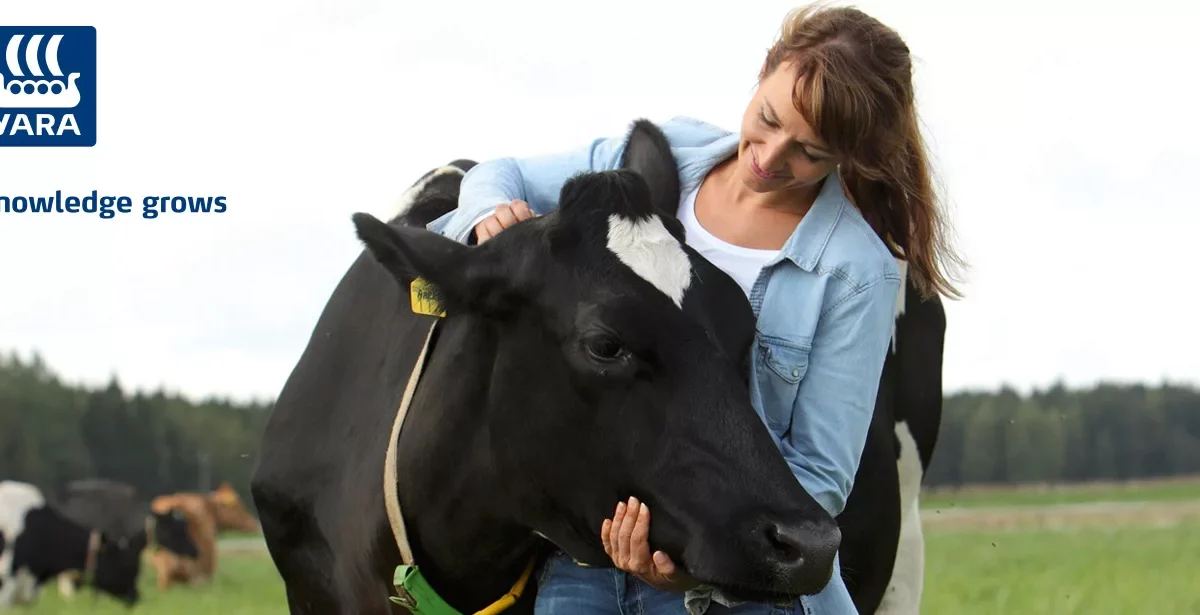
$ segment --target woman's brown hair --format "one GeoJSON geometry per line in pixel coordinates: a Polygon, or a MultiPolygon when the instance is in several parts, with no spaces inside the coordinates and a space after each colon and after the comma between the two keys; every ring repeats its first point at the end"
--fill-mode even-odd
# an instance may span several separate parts
{"type": "Polygon", "coordinates": [[[910,276],[925,298],[937,292],[951,298],[961,297],[946,271],[947,266],[964,265],[949,243],[949,227],[939,206],[915,107],[910,51],[897,32],[855,8],[811,5],[792,10],[783,22],[779,38],[769,50],[760,75],[761,80],[786,62],[797,71],[792,103],[814,129],[844,159],[839,170],[849,196],[894,255],[908,261],[910,276]]]}

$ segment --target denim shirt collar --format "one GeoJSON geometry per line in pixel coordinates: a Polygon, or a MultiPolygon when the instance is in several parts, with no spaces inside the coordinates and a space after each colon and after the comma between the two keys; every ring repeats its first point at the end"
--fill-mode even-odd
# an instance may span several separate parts
{"type": "Polygon", "coordinates": [[[815,269],[830,239],[837,224],[849,204],[844,192],[839,172],[836,167],[825,179],[812,206],[804,216],[783,247],[781,253],[802,269],[810,272],[815,269]]]}
{"type": "MultiPolygon", "coordinates": [[[[769,267],[786,258],[805,271],[814,271],[838,222],[850,204],[843,188],[839,171],[835,168],[825,179],[813,204],[781,249],[780,255],[764,264],[769,267]]],[[[716,164],[735,154],[740,140],[739,133],[733,132],[718,139],[709,145],[710,154],[699,157],[683,166],[682,188],[685,194],[698,184],[716,164]]]]}

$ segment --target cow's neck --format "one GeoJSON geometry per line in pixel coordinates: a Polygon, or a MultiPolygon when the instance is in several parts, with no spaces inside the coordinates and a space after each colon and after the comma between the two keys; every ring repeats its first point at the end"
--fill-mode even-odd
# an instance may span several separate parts
{"type": "MultiPolygon", "coordinates": [[[[442,504],[456,499],[460,503],[438,508],[445,516],[432,512],[415,516],[408,525],[414,558],[426,578],[441,596],[462,613],[472,613],[487,606],[509,592],[521,574],[540,541],[526,529],[488,515],[486,510],[474,510],[488,506],[489,500],[474,498],[475,489],[464,489],[455,497],[445,499],[442,504]]],[[[526,585],[532,591],[532,579],[526,585]]]]}
{"type": "Polygon", "coordinates": [[[489,605],[509,591],[538,547],[545,543],[511,518],[520,495],[512,490],[512,478],[498,475],[485,418],[491,369],[495,348],[491,329],[483,323],[457,320],[439,331],[403,429],[397,459],[402,511],[416,564],[437,592],[461,612],[470,613],[489,605]]]}

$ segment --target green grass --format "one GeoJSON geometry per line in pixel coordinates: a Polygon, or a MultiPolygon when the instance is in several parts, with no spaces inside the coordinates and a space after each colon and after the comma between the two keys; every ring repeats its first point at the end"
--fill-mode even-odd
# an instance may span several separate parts
{"type": "Polygon", "coordinates": [[[927,533],[927,568],[922,613],[930,615],[973,614],[1074,615],[1143,614],[1200,615],[1200,583],[1196,582],[1200,563],[1200,523],[1168,528],[1137,527],[1072,531],[956,532],[927,533]]]}
{"type": "Polygon", "coordinates": [[[167,615],[217,614],[222,615],[258,615],[286,613],[287,609],[282,582],[270,560],[265,554],[223,554],[218,561],[218,569],[212,586],[192,588],[177,585],[162,594],[155,588],[153,567],[143,563],[140,585],[142,600],[132,612],[106,595],[98,594],[94,600],[90,587],[77,592],[72,603],[59,596],[56,582],[52,581],[42,586],[38,604],[25,612],[31,615],[140,615],[144,614],[167,615]]]}
{"type": "MultiPolygon", "coordinates": [[[[927,531],[927,565],[923,615],[996,615],[1014,613],[1025,615],[1090,615],[1143,614],[1200,615],[1200,585],[1195,578],[1200,566],[1200,521],[1171,528],[1136,527],[1089,529],[1069,531],[1039,530],[997,532],[985,531],[927,531]]],[[[215,585],[205,588],[175,588],[162,595],[154,588],[151,568],[144,568],[142,580],[144,602],[132,613],[104,596],[94,603],[88,589],[77,596],[74,603],[64,603],[53,582],[43,587],[40,603],[28,612],[32,615],[67,614],[126,615],[142,613],[173,615],[212,613],[223,615],[262,615],[286,612],[282,583],[266,555],[226,554],[221,557],[215,585]]]]}
{"type": "Polygon", "coordinates": [[[1200,500],[1200,481],[1181,482],[1113,484],[1057,487],[1044,490],[1027,489],[968,490],[960,492],[935,492],[922,494],[921,504],[923,509],[941,509],[1001,506],[1033,506],[1101,502],[1155,502],[1200,500]]]}

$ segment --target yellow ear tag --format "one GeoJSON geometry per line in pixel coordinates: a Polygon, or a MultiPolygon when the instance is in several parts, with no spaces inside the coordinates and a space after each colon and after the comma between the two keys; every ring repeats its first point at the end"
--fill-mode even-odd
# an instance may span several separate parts
{"type": "Polygon", "coordinates": [[[411,306],[414,313],[440,317],[444,317],[445,313],[437,301],[433,286],[427,281],[422,278],[414,278],[410,284],[411,306]]]}

